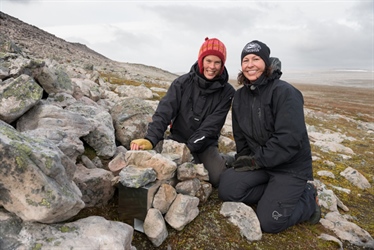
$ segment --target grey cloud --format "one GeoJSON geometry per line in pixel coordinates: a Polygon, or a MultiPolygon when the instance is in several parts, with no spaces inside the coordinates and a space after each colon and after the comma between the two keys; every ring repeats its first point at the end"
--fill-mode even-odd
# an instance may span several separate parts
{"type": "Polygon", "coordinates": [[[237,35],[243,32],[239,27],[242,27],[244,22],[246,24],[246,28],[249,29],[256,24],[256,20],[260,18],[262,14],[260,10],[251,9],[251,7],[240,8],[230,7],[227,6],[207,8],[194,5],[180,5],[154,6],[143,6],[144,9],[152,10],[160,17],[165,20],[165,23],[169,23],[178,27],[181,29],[186,29],[198,34],[200,33],[204,34],[208,31],[211,33],[220,33],[225,32],[232,35],[237,35]]]}

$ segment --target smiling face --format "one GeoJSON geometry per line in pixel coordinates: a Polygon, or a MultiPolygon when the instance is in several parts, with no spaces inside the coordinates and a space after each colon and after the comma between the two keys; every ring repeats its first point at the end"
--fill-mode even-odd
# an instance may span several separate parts
{"type": "Polygon", "coordinates": [[[254,54],[247,54],[243,59],[241,64],[242,68],[243,75],[251,82],[255,81],[262,75],[265,70],[265,63],[262,59],[262,58],[254,54]]]}
{"type": "Polygon", "coordinates": [[[205,77],[209,80],[210,80],[216,77],[220,72],[222,67],[222,63],[221,59],[217,56],[213,55],[209,55],[203,58],[203,73],[205,77]]]}

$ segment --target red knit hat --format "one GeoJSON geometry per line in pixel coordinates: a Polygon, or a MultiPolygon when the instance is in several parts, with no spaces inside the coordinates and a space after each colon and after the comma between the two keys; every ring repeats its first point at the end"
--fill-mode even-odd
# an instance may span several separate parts
{"type": "Polygon", "coordinates": [[[217,56],[221,59],[222,63],[222,67],[220,73],[221,75],[223,71],[226,58],[226,48],[224,44],[219,40],[216,38],[208,39],[210,38],[206,37],[204,42],[200,48],[198,56],[198,65],[200,73],[203,74],[203,58],[209,55],[213,55],[217,56]]]}

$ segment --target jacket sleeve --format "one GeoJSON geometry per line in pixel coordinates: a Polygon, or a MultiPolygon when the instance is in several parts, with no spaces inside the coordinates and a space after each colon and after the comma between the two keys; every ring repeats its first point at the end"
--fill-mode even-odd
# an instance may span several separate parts
{"type": "Polygon", "coordinates": [[[159,141],[160,141],[164,138],[164,134],[166,130],[168,125],[170,125],[172,118],[175,117],[178,112],[180,106],[181,98],[181,85],[177,78],[172,83],[169,88],[166,94],[160,101],[152,118],[152,122],[148,124],[147,134],[146,132],[145,138],[149,140],[155,147],[159,141]]]}
{"type": "Polygon", "coordinates": [[[199,153],[206,148],[208,142],[212,142],[212,140],[216,141],[218,137],[225,122],[227,114],[231,107],[232,101],[235,91],[233,87],[227,83],[228,84],[223,91],[224,93],[220,102],[217,106],[212,113],[206,116],[204,120],[197,130],[191,135],[187,142],[187,146],[192,153],[199,153]]]}
{"type": "MultiPolygon", "coordinates": [[[[239,115],[234,107],[233,106],[232,113],[232,124],[234,139],[235,141],[237,154],[235,155],[235,159],[236,159],[240,156],[245,155],[249,155],[251,154],[245,135],[244,135],[242,130],[239,125],[239,115]]],[[[236,95],[235,96],[233,102],[239,102],[240,99],[236,98],[235,99],[236,95]]],[[[239,93],[238,91],[237,94],[239,93]]]]}
{"type": "Polygon", "coordinates": [[[273,93],[273,102],[274,126],[274,132],[264,146],[257,148],[255,155],[256,160],[261,166],[268,167],[274,167],[286,163],[294,157],[298,153],[302,146],[303,140],[307,139],[307,134],[304,117],[303,104],[303,97],[300,91],[291,86],[283,88],[277,88],[275,93],[273,93]]]}

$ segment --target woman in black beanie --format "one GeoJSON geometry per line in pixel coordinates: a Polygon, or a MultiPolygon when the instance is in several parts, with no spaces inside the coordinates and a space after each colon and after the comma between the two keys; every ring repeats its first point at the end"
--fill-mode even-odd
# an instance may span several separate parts
{"type": "Polygon", "coordinates": [[[238,83],[243,86],[235,94],[232,106],[232,121],[234,138],[236,143],[237,154],[231,168],[227,169],[220,177],[219,196],[223,201],[242,202],[249,205],[257,204],[256,212],[263,232],[274,233],[280,232],[300,222],[308,221],[313,224],[318,223],[321,215],[320,208],[317,201],[317,189],[309,182],[313,180],[311,150],[304,118],[303,103],[303,97],[300,91],[288,83],[280,79],[281,74],[280,61],[276,58],[270,58],[270,50],[267,45],[259,41],[255,40],[245,45],[241,54],[241,62],[242,70],[238,76],[238,83]]]}

